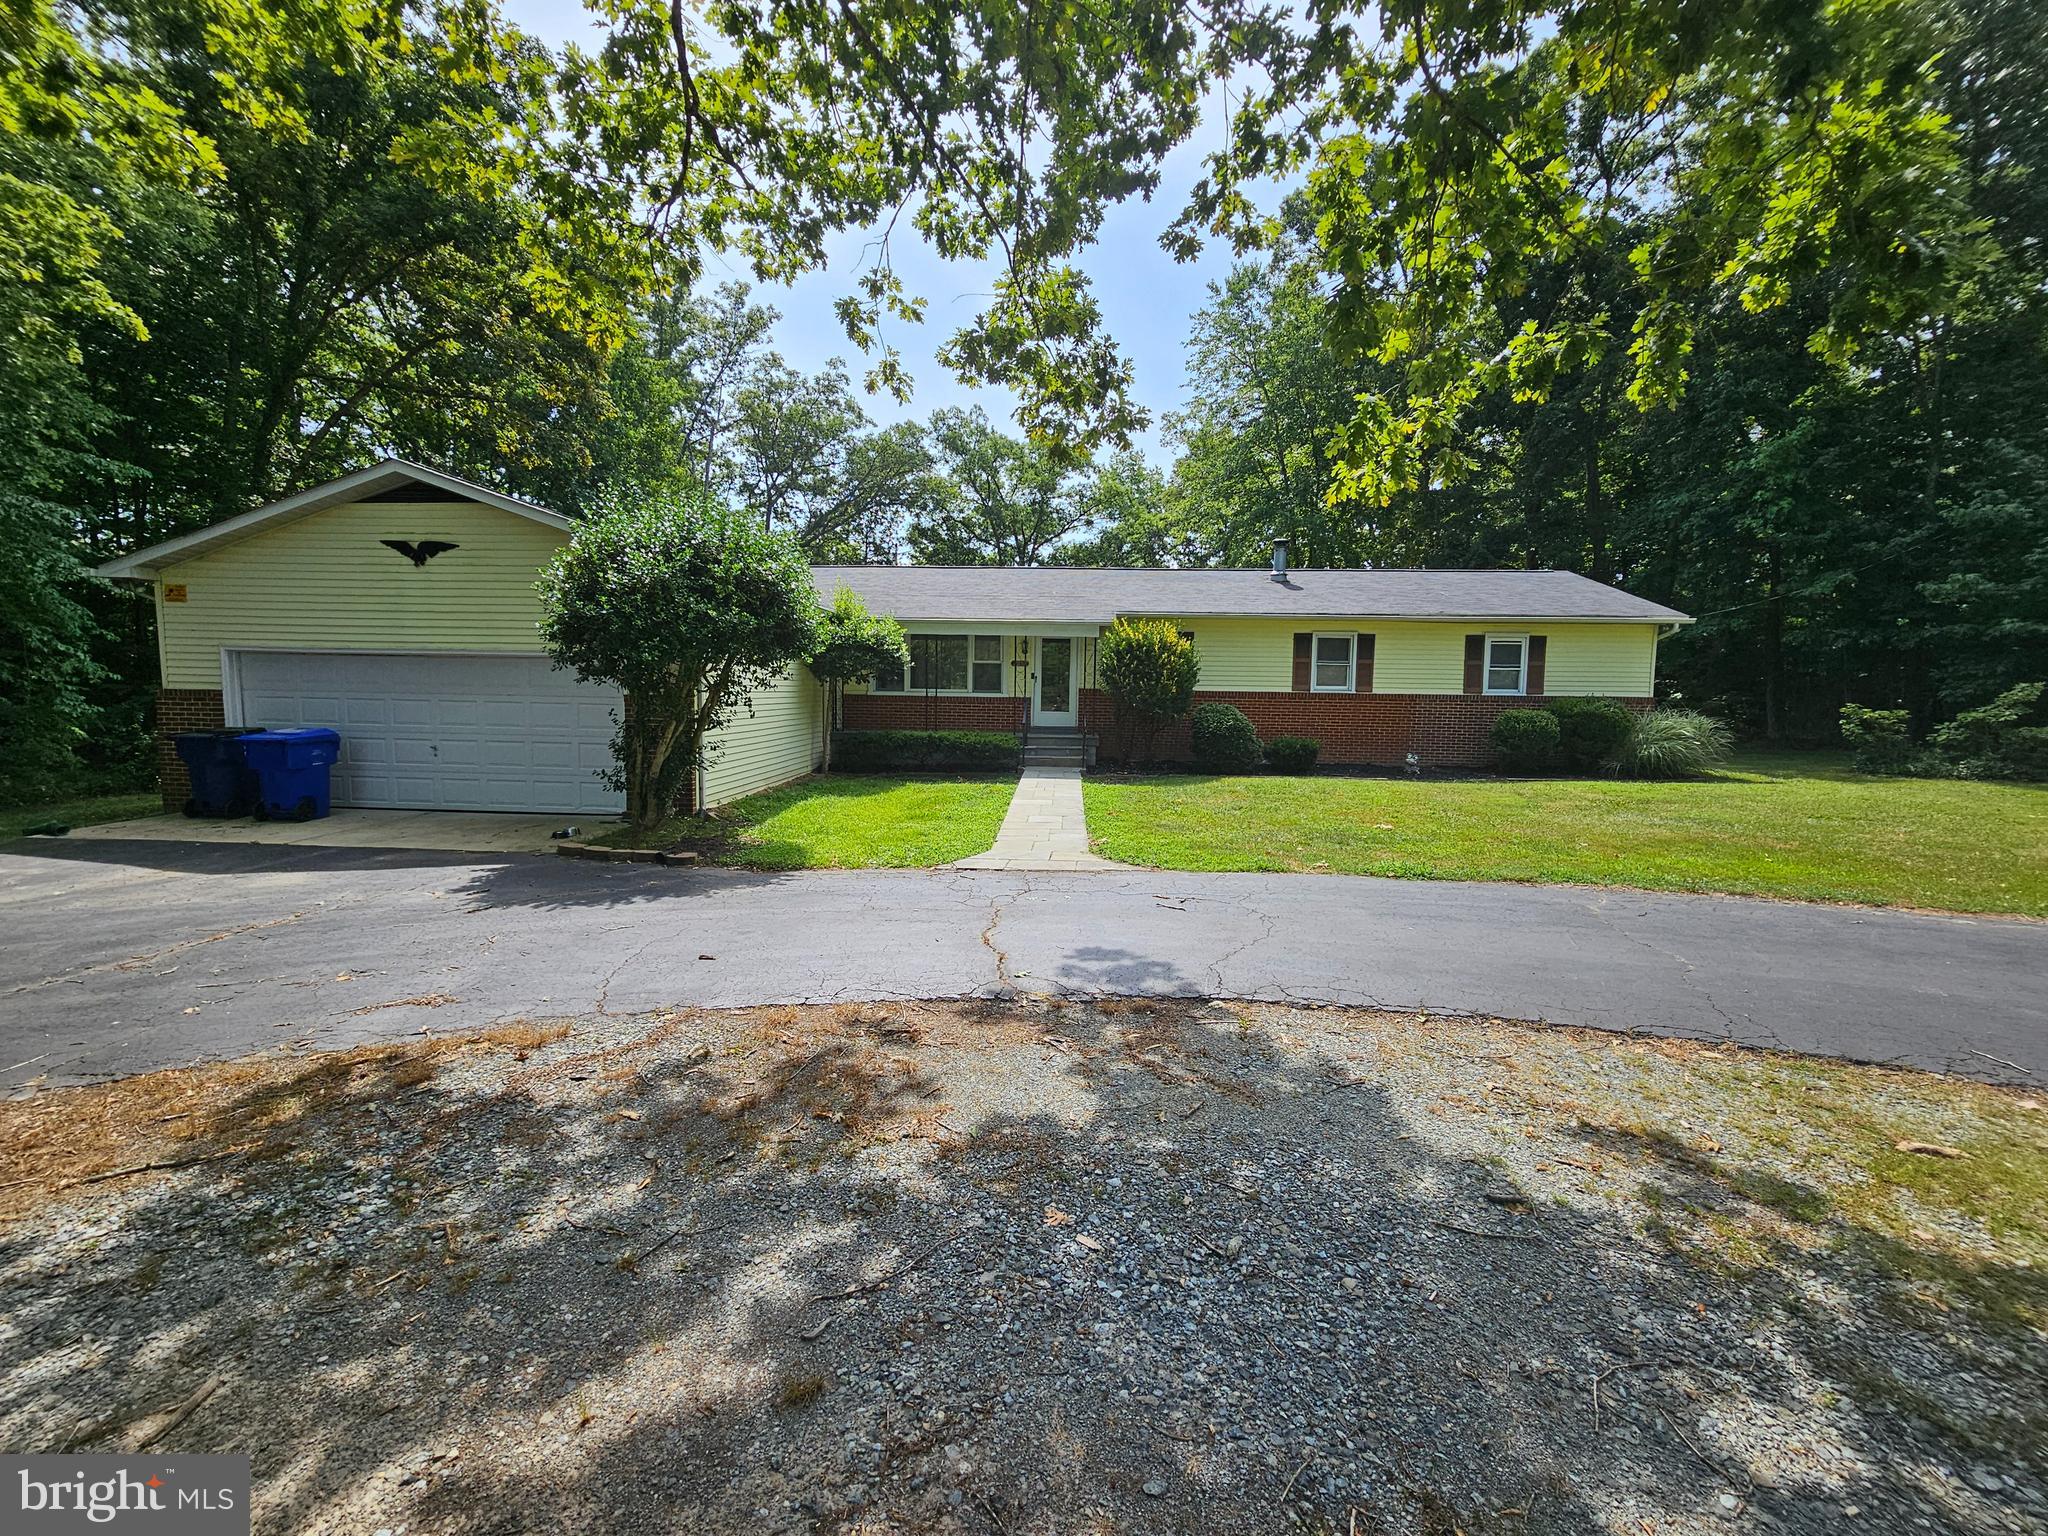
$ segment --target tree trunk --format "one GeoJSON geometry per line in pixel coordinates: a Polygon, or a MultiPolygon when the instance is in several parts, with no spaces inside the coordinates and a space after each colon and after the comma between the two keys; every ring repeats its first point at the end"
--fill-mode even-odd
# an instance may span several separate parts
{"type": "Polygon", "coordinates": [[[1606,511],[1600,459],[1600,425],[1604,412],[1590,410],[1586,416],[1585,449],[1585,502],[1586,536],[1589,548],[1591,579],[1610,585],[1613,578],[1613,565],[1606,523],[1606,511]]]}
{"type": "Polygon", "coordinates": [[[655,700],[630,695],[625,702],[627,724],[624,731],[622,765],[627,800],[626,817],[637,833],[651,831],[672,815],[674,798],[667,790],[668,767],[680,752],[686,763],[695,756],[700,736],[692,714],[690,691],[686,691],[679,697],[666,693],[655,700]]]}
{"type": "Polygon", "coordinates": [[[1767,584],[1769,596],[1765,606],[1763,637],[1765,728],[1766,740],[1775,743],[1781,739],[1784,725],[1783,674],[1783,637],[1784,621],[1780,552],[1774,540],[1767,554],[1767,584]]]}
{"type": "Polygon", "coordinates": [[[834,681],[824,685],[825,700],[820,772],[829,774],[831,766],[832,739],[839,694],[844,684],[834,681]]]}

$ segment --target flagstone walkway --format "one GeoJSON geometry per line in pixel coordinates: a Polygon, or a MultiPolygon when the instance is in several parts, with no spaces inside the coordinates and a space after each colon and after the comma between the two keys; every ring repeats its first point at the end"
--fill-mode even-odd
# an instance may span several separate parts
{"type": "Polygon", "coordinates": [[[1112,871],[1131,868],[1090,852],[1079,768],[1025,766],[993,848],[981,854],[958,861],[954,868],[979,870],[1112,871]]]}

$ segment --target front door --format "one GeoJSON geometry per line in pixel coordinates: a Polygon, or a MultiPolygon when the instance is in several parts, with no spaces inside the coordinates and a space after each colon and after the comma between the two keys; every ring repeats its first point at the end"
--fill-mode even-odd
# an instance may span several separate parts
{"type": "Polygon", "coordinates": [[[1032,723],[1043,726],[1072,727],[1078,724],[1075,640],[1068,638],[1040,638],[1035,641],[1035,661],[1032,703],[1032,723]]]}

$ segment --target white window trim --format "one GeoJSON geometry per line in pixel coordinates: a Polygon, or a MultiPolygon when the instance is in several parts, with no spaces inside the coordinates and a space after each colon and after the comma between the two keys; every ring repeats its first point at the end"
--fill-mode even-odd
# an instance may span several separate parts
{"type": "Polygon", "coordinates": [[[1358,646],[1356,632],[1315,632],[1312,636],[1309,683],[1311,692],[1334,692],[1347,693],[1355,691],[1358,646]],[[1345,683],[1340,687],[1322,685],[1317,679],[1320,641],[1325,638],[1340,639],[1348,642],[1348,660],[1345,683]]]}
{"type": "Polygon", "coordinates": [[[1485,634],[1482,656],[1482,693],[1494,696],[1526,696],[1530,655],[1530,635],[1526,633],[1497,632],[1485,634]],[[1493,668],[1491,661],[1492,646],[1497,641],[1518,641],[1521,647],[1521,660],[1516,686],[1511,689],[1501,689],[1491,686],[1490,679],[1493,668]]]}
{"type": "MultiPolygon", "coordinates": [[[[906,658],[902,671],[903,687],[881,691],[869,683],[869,693],[879,697],[913,696],[918,697],[1003,698],[1012,696],[1013,679],[1008,674],[1012,671],[1013,639],[1011,635],[983,630],[969,632],[965,631],[905,630],[906,642],[918,638],[965,638],[968,644],[968,674],[970,686],[962,689],[933,689],[912,687],[909,682],[911,662],[906,658]],[[974,655],[974,639],[991,635],[1002,643],[1001,665],[1006,669],[1002,687],[995,691],[977,691],[971,686],[976,659],[974,655]]],[[[986,666],[994,663],[984,660],[978,664],[986,666]]]]}

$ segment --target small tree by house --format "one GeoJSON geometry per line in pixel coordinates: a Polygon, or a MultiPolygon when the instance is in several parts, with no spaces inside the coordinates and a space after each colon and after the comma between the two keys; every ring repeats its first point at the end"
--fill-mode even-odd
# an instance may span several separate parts
{"type": "Polygon", "coordinates": [[[793,536],[767,531],[752,515],[726,507],[698,488],[647,491],[635,488],[607,493],[541,575],[542,639],[555,664],[586,680],[616,685],[626,698],[607,782],[626,792],[628,820],[641,833],[657,827],[675,808],[685,775],[698,759],[707,735],[745,706],[752,694],[819,649],[823,618],[806,562],[793,536]]]}
{"type": "Polygon", "coordinates": [[[822,645],[809,661],[810,669],[826,689],[826,702],[822,767],[829,772],[833,734],[846,682],[871,677],[885,666],[901,666],[908,660],[908,645],[903,630],[893,617],[872,614],[857,594],[843,586],[836,590],[830,607],[824,612],[822,645]]]}
{"type": "Polygon", "coordinates": [[[1162,726],[1189,713],[1200,670],[1199,652],[1191,641],[1166,620],[1122,618],[1110,626],[1100,638],[1097,667],[1101,684],[1111,699],[1124,749],[1125,762],[1148,762],[1154,737],[1162,726]]]}

